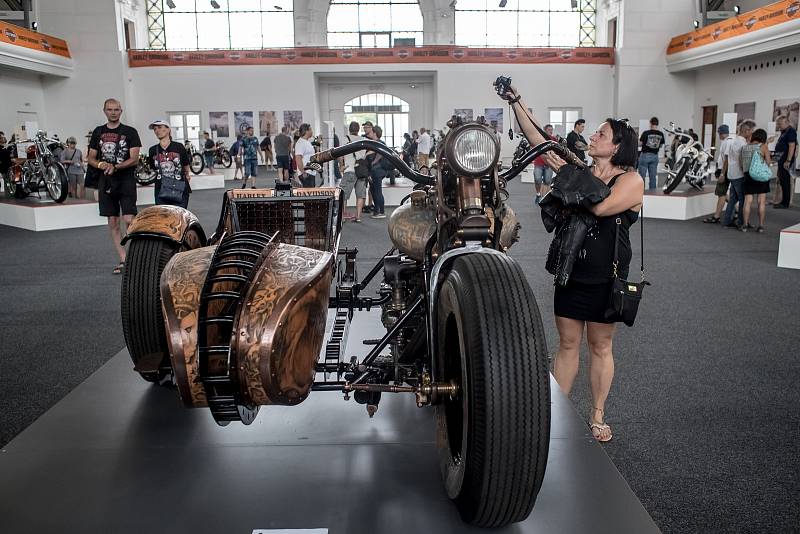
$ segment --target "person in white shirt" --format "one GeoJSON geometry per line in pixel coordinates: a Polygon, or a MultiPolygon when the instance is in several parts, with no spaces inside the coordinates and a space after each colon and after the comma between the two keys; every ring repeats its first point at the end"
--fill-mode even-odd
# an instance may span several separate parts
{"type": "MultiPolygon", "coordinates": [[[[356,170],[359,160],[364,160],[365,156],[365,151],[361,150],[340,159],[339,163],[343,177],[339,185],[343,191],[345,206],[354,188],[356,193],[356,212],[355,217],[348,215],[345,209],[344,218],[356,222],[361,222],[361,215],[367,195],[368,174],[361,178],[356,175],[356,170]]],[[[349,124],[348,133],[345,137],[345,143],[348,144],[360,140],[359,135],[359,125],[357,121],[353,121],[349,124]]]]}
{"type": "Polygon", "coordinates": [[[309,140],[313,135],[313,130],[309,124],[304,123],[299,126],[299,133],[300,137],[295,144],[295,155],[296,167],[301,174],[300,179],[303,187],[316,187],[316,172],[312,170],[306,170],[305,167],[310,161],[311,157],[316,153],[314,148],[309,140]]]}
{"type": "Polygon", "coordinates": [[[420,133],[417,145],[417,157],[418,167],[420,168],[424,166],[429,168],[429,154],[432,147],[432,141],[429,134],[425,128],[420,128],[420,133]]]}
{"type": "Polygon", "coordinates": [[[715,173],[717,180],[717,184],[715,190],[715,194],[717,197],[717,203],[714,215],[703,219],[703,223],[720,224],[722,212],[726,202],[729,184],[722,173],[724,165],[724,156],[729,144],[734,140],[730,136],[729,125],[722,124],[716,129],[719,136],[720,143],[717,149],[715,159],[717,169],[715,173]]]}
{"type": "Polygon", "coordinates": [[[752,120],[746,120],[739,124],[736,137],[726,146],[726,150],[723,155],[724,159],[722,176],[730,183],[729,200],[722,223],[724,227],[740,229],[743,225],[744,217],[744,173],[740,165],[742,148],[747,145],[755,124],[752,120]],[[734,208],[738,204],[737,222],[733,221],[734,208]]]}

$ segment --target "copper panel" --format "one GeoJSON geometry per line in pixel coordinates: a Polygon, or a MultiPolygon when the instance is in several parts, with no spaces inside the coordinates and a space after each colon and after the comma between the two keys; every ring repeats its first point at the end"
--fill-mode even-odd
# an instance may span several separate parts
{"type": "Polygon", "coordinates": [[[181,242],[187,230],[193,226],[201,227],[196,216],[189,211],[181,207],[165,205],[146,207],[136,216],[128,227],[128,237],[138,233],[146,233],[163,235],[177,242],[181,242]]]}
{"type": "Polygon", "coordinates": [[[199,363],[197,345],[198,311],[202,289],[210,263],[216,247],[204,247],[175,255],[166,265],[161,278],[161,296],[164,319],[169,345],[171,362],[180,396],[187,406],[207,406],[205,391],[199,375],[199,363]]]}
{"type": "Polygon", "coordinates": [[[314,379],[314,369],[323,341],[333,261],[332,253],[286,244],[278,244],[260,267],[238,313],[234,343],[239,379],[244,396],[253,404],[297,404],[307,396],[314,379]]]}

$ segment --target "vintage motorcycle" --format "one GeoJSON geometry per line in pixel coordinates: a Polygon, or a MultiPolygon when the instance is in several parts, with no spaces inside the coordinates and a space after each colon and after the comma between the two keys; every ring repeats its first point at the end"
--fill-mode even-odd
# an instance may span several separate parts
{"type": "Polygon", "coordinates": [[[157,173],[150,163],[150,159],[144,154],[140,154],[135,172],[136,181],[138,185],[145,186],[153,184],[157,177],[157,173]]]}
{"type": "Polygon", "coordinates": [[[21,142],[28,143],[34,143],[26,149],[26,159],[10,168],[5,179],[5,189],[9,195],[19,199],[24,198],[31,194],[39,194],[40,188],[45,188],[49,197],[57,203],[63,203],[69,194],[69,185],[67,171],[53,154],[50,147],[60,145],[58,140],[48,138],[44,132],[40,131],[32,139],[21,142]]]}
{"type": "Polygon", "coordinates": [[[221,165],[225,168],[230,168],[232,164],[232,157],[229,151],[225,146],[224,141],[220,140],[215,143],[214,162],[215,165],[221,165]]]}
{"type": "Polygon", "coordinates": [[[161,205],[145,209],[134,219],[123,242],[130,243],[122,285],[122,325],[134,369],[149,382],[173,380],[186,407],[207,407],[220,426],[235,420],[250,425],[262,405],[298,405],[313,391],[334,391],[365,406],[370,417],[375,414],[383,393],[412,395],[418,407],[434,407],[441,472],[447,495],[454,501],[465,523],[495,528],[525,519],[531,512],[543,480],[549,447],[550,397],[547,350],[539,308],[521,266],[506,252],[516,242],[520,225],[508,202],[507,184],[538,156],[551,150],[573,163],[577,158],[552,140],[535,146],[506,171],[498,173],[500,145],[485,121],[466,122],[454,115],[436,153],[437,177],[422,174],[409,168],[395,152],[379,142],[364,139],[314,155],[309,168],[319,170],[323,164],[363,149],[379,153],[416,185],[406,201],[392,213],[387,225],[392,246],[361,280],[356,273],[357,248],[339,247],[344,198],[338,188],[291,189],[290,184],[276,184],[276,189],[226,191],[216,232],[207,240],[197,218],[182,208],[161,205]],[[378,308],[386,331],[377,339],[364,340],[373,348],[361,360],[346,353],[348,333],[354,314],[378,308]],[[371,281],[380,275],[382,280],[375,296],[364,294],[371,281]],[[325,340],[327,309],[335,310],[331,328],[325,340]]]}
{"type": "Polygon", "coordinates": [[[685,178],[688,184],[701,192],[705,183],[715,170],[715,163],[710,149],[706,150],[702,144],[673,123],[665,130],[673,135],[678,141],[672,145],[666,164],[668,176],[663,187],[664,194],[670,194],[685,178]]]}
{"type": "Polygon", "coordinates": [[[199,175],[204,170],[205,166],[205,161],[201,153],[198,151],[196,149],[191,141],[187,139],[184,143],[185,148],[191,159],[190,168],[195,175],[199,175]]]}

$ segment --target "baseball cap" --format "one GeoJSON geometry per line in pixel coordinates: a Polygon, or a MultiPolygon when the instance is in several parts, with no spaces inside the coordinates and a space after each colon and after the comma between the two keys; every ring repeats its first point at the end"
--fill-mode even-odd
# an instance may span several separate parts
{"type": "Polygon", "coordinates": [[[373,125],[371,121],[367,121],[363,123],[362,122],[362,126],[368,126],[372,127],[373,125]]]}
{"type": "Polygon", "coordinates": [[[156,120],[151,123],[150,124],[148,128],[152,130],[156,128],[154,127],[161,126],[165,126],[169,128],[170,126],[168,123],[162,120],[156,120]]]}
{"type": "Polygon", "coordinates": [[[730,133],[729,126],[725,124],[721,124],[717,129],[718,134],[728,134],[730,133]]]}

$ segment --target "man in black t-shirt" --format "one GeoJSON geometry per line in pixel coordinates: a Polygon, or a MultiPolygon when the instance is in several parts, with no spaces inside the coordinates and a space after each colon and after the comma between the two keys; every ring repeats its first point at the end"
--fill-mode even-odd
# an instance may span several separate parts
{"type": "Polygon", "coordinates": [[[773,208],[787,208],[789,207],[792,194],[790,170],[795,159],[797,148],[797,133],[789,121],[786,116],[780,116],[776,123],[777,129],[782,132],[776,144],[775,149],[776,154],[780,154],[777,168],[778,180],[782,194],[781,202],[773,204],[773,208]]]}
{"type": "Polygon", "coordinates": [[[174,205],[187,208],[191,189],[189,185],[190,179],[189,171],[191,159],[183,144],[173,141],[171,137],[171,130],[169,124],[164,121],[158,120],[150,124],[149,128],[153,130],[160,143],[150,147],[148,154],[152,167],[156,170],[155,199],[157,205],[163,204],[174,205]],[[172,179],[180,181],[186,181],[186,187],[181,201],[177,202],[160,196],[161,188],[163,179],[172,179]]]}
{"type": "Polygon", "coordinates": [[[137,130],[121,123],[122,107],[117,99],[106,99],[103,110],[107,118],[107,123],[95,128],[92,134],[89,146],[88,161],[89,165],[101,171],[98,187],[99,214],[107,218],[112,240],[121,261],[113,271],[114,274],[121,274],[125,260],[125,249],[121,246],[120,213],[127,226],[137,213],[136,202],[137,197],[135,173],[141,144],[137,130]]]}
{"type": "Polygon", "coordinates": [[[648,189],[653,190],[657,188],[657,170],[659,158],[658,156],[660,149],[665,143],[665,135],[658,129],[659,121],[657,117],[650,118],[650,129],[643,132],[640,136],[641,152],[639,157],[638,172],[644,181],[649,174],[649,180],[648,189]]]}
{"type": "Polygon", "coordinates": [[[581,161],[586,161],[585,152],[588,148],[588,144],[582,134],[585,128],[585,119],[578,119],[574,124],[574,129],[567,135],[567,146],[581,161]]]}
{"type": "Polygon", "coordinates": [[[203,144],[203,155],[206,166],[210,175],[215,174],[214,169],[214,162],[215,158],[216,146],[213,140],[208,132],[204,130],[203,135],[204,139],[203,144]]]}

